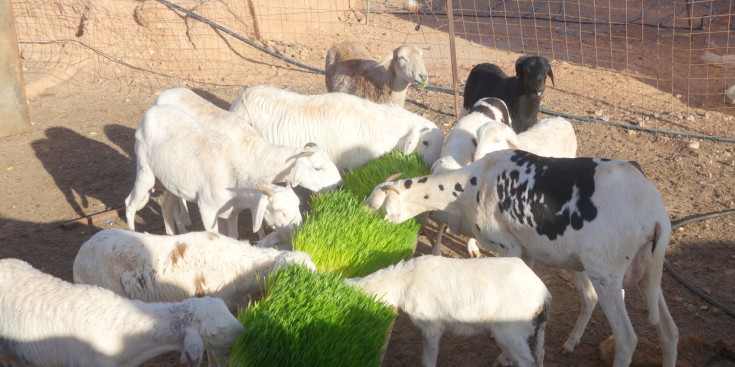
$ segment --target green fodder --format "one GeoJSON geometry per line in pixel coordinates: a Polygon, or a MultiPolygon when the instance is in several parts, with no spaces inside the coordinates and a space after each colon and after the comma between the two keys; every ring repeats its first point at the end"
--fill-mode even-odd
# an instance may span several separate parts
{"type": "Polygon", "coordinates": [[[293,250],[307,252],[319,270],[330,271],[348,277],[364,276],[385,267],[411,257],[420,225],[418,221],[412,219],[399,224],[390,223],[377,214],[369,212],[363,208],[363,200],[347,190],[340,190],[312,197],[312,212],[305,215],[304,224],[293,234],[293,250]]]}
{"type": "Polygon", "coordinates": [[[313,273],[302,266],[289,266],[278,270],[269,280],[268,296],[263,300],[239,312],[238,320],[245,326],[245,330],[233,345],[230,363],[235,366],[334,366],[354,367],[380,366],[382,357],[382,348],[386,341],[387,333],[396,315],[391,307],[347,284],[337,275],[326,272],[313,273]]]}
{"type": "Polygon", "coordinates": [[[359,197],[366,199],[377,185],[393,174],[402,173],[399,179],[404,179],[414,177],[428,175],[430,167],[423,162],[423,158],[416,153],[405,155],[398,151],[394,150],[380,157],[375,159],[363,166],[353,169],[344,176],[343,181],[343,189],[353,192],[359,197]]]}
{"type": "Polygon", "coordinates": [[[302,226],[292,235],[293,250],[307,252],[321,273],[312,273],[302,267],[292,266],[277,271],[275,276],[269,278],[266,298],[240,312],[238,318],[246,330],[232,348],[231,363],[235,366],[380,366],[383,347],[395,316],[391,308],[343,282],[340,277],[352,277],[363,276],[412,256],[420,224],[414,219],[398,224],[387,222],[380,215],[364,210],[364,202],[375,186],[394,173],[403,172],[402,178],[426,175],[429,168],[417,154],[406,156],[398,152],[391,152],[347,174],[340,190],[312,197],[311,212],[306,214],[302,226]]]}
{"type": "Polygon", "coordinates": [[[337,191],[312,197],[312,212],[305,215],[304,223],[293,236],[293,250],[308,252],[318,269],[331,271],[347,277],[364,276],[385,267],[411,257],[420,226],[419,222],[414,219],[398,224],[387,222],[381,216],[364,210],[364,202],[375,187],[389,176],[398,172],[403,173],[402,178],[421,176],[428,174],[429,168],[418,154],[405,155],[397,151],[392,151],[358,168],[354,169],[345,175],[342,188],[337,191]]]}

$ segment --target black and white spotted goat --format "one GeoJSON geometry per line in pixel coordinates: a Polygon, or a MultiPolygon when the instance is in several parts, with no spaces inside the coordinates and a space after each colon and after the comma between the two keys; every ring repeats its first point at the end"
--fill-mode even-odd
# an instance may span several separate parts
{"type": "Polygon", "coordinates": [[[582,295],[583,307],[574,329],[564,345],[565,351],[571,351],[578,342],[588,322],[598,298],[612,329],[616,342],[615,367],[628,366],[638,341],[625,308],[622,287],[637,284],[649,309],[649,322],[656,326],[662,345],[665,366],[674,367],[677,352],[678,330],[669,312],[660,287],[664,257],[671,229],[667,212],[658,190],[632,162],[594,158],[548,158],[517,150],[503,150],[491,153],[465,167],[446,173],[384,183],[377,186],[365,203],[371,208],[382,211],[391,222],[400,222],[426,211],[443,210],[462,217],[473,224],[474,236],[482,246],[496,251],[502,256],[519,256],[532,266],[535,260],[570,271],[575,285],[582,295]]]}

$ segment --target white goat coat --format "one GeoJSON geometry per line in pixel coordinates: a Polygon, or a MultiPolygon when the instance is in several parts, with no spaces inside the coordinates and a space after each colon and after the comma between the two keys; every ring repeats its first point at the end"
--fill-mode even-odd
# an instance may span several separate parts
{"type": "Polygon", "coordinates": [[[518,149],[526,151],[542,156],[548,157],[571,158],[576,157],[577,147],[577,141],[575,132],[571,124],[568,120],[559,117],[545,118],[522,133],[517,134],[509,127],[491,123],[481,126],[477,131],[478,143],[474,159],[478,160],[488,153],[504,149],[518,149]]]}
{"type": "Polygon", "coordinates": [[[324,149],[339,169],[349,169],[362,165],[396,148],[406,154],[416,151],[423,157],[425,162],[430,165],[439,157],[444,136],[442,131],[432,122],[399,106],[391,104],[378,104],[353,95],[342,93],[329,93],[318,95],[305,95],[265,85],[249,87],[234,100],[230,110],[245,118],[261,136],[272,143],[300,147],[311,141],[324,149]]]}
{"type": "Polygon", "coordinates": [[[228,349],[243,330],[242,326],[230,312],[222,300],[214,298],[191,299],[176,303],[147,303],[129,300],[100,287],[69,283],[35,269],[27,263],[16,259],[2,259],[0,263],[0,351],[0,364],[13,362],[15,366],[57,366],[134,367],[164,352],[182,351],[182,361],[188,361],[190,366],[199,366],[205,348],[228,349]]]}
{"type": "Polygon", "coordinates": [[[338,169],[319,146],[297,147],[271,143],[262,138],[243,118],[231,112],[220,108],[186,88],[174,88],[166,90],[159,95],[155,103],[159,105],[166,104],[172,104],[180,108],[205,126],[228,136],[236,141],[241,148],[241,153],[252,161],[247,171],[253,182],[268,183],[277,183],[288,179],[293,186],[301,186],[312,191],[323,192],[335,189],[341,185],[341,177],[338,169]]]}
{"type": "MultiPolygon", "coordinates": [[[[154,185],[155,179],[159,180],[166,190],[186,201],[192,201],[198,204],[205,229],[214,231],[218,229],[217,218],[235,218],[242,209],[250,209],[253,213],[253,228],[256,232],[260,227],[269,203],[274,202],[256,188],[260,186],[267,187],[284,197],[292,216],[278,223],[268,223],[272,226],[284,227],[302,224],[298,209],[299,201],[293,190],[264,184],[261,180],[249,174],[249,170],[253,163],[248,157],[248,147],[243,147],[228,136],[205,127],[178,107],[171,105],[154,105],[145,112],[135,133],[136,141],[135,147],[137,163],[136,181],[132,191],[126,199],[126,215],[129,229],[134,230],[134,214],[146,204],[149,198],[149,191],[154,185]]],[[[282,219],[275,215],[270,218],[282,219]]]]}
{"type": "Polygon", "coordinates": [[[544,348],[544,328],[551,296],[545,285],[521,259],[513,258],[454,259],[427,255],[408,260],[378,271],[357,281],[357,285],[406,313],[422,331],[424,339],[423,363],[426,367],[436,365],[440,337],[446,329],[460,336],[468,336],[490,332],[504,352],[505,356],[520,366],[539,366],[543,364],[544,348]]]}
{"type": "MultiPolygon", "coordinates": [[[[478,132],[481,127],[499,125],[511,131],[513,130],[505,124],[511,124],[507,107],[501,100],[497,100],[495,105],[487,99],[496,99],[491,97],[478,100],[473,107],[472,111],[461,117],[446,136],[440,157],[431,167],[431,174],[438,174],[448,172],[467,165],[473,162],[478,144],[478,132]]],[[[453,233],[472,237],[472,225],[468,223],[459,216],[440,211],[434,211],[429,214],[433,220],[440,222],[437,237],[432,254],[439,256],[441,252],[441,240],[447,224],[453,233]]],[[[467,249],[470,256],[480,257],[480,252],[474,238],[468,238],[467,249]]]]}
{"type": "MultiPolygon", "coordinates": [[[[273,144],[260,137],[254,129],[241,117],[231,112],[218,107],[187,88],[172,88],[164,91],[157,97],[155,105],[171,104],[180,108],[205,126],[230,137],[240,144],[242,151],[251,160],[247,172],[251,177],[251,182],[263,184],[288,181],[294,186],[301,186],[311,191],[324,192],[335,189],[342,184],[339,170],[322,149],[316,146],[298,148],[277,144],[273,144]]],[[[173,227],[174,217],[180,233],[186,233],[185,224],[190,222],[185,202],[178,203],[168,190],[164,195],[162,207],[167,234],[174,234],[173,227]],[[178,218],[182,214],[186,215],[183,220],[178,218]],[[177,215],[177,210],[182,213],[177,215]]],[[[228,221],[229,234],[234,237],[237,233],[237,216],[228,221]]]]}
{"type": "Polygon", "coordinates": [[[177,301],[192,297],[210,296],[220,298],[229,303],[246,304],[251,294],[259,294],[267,276],[279,267],[292,263],[303,264],[315,271],[315,267],[308,255],[302,252],[281,251],[274,249],[253,247],[247,242],[209,232],[191,232],[187,234],[172,236],[155,235],[116,229],[108,229],[97,233],[82,245],[74,261],[73,272],[75,282],[101,286],[126,297],[148,301],[177,301]]]}

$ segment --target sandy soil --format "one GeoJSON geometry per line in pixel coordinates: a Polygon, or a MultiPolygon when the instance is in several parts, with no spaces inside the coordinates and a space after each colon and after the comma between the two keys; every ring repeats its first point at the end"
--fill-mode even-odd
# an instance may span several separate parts
{"type": "MultiPolygon", "coordinates": [[[[59,222],[121,206],[134,181],[134,130],[143,111],[151,105],[159,90],[121,90],[91,83],[86,88],[57,86],[30,101],[32,124],[30,133],[2,139],[0,146],[2,213],[0,224],[0,257],[20,258],[49,273],[71,281],[71,264],[79,246],[95,232],[103,228],[124,228],[125,223],[119,219],[92,227],[81,227],[69,230],[59,229],[59,222]]],[[[695,214],[735,208],[731,188],[735,182],[733,148],[728,144],[628,131],[599,124],[574,122],[582,156],[597,156],[636,160],[659,188],[673,219],[695,214]]],[[[672,236],[666,258],[690,280],[731,309],[735,304],[732,282],[735,254],[733,229],[735,219],[725,217],[686,226],[672,236]]],[[[565,275],[556,270],[540,266],[536,269],[553,294],[552,316],[547,328],[546,366],[595,366],[599,360],[598,344],[611,333],[601,310],[597,309],[581,343],[572,355],[562,355],[559,351],[574,323],[579,306],[578,300],[565,275]]],[[[735,319],[701,300],[665,272],[662,285],[672,313],[682,334],[696,333],[710,340],[735,338],[735,319]]],[[[442,342],[440,365],[488,366],[499,352],[489,337],[462,338],[446,335],[442,342]]],[[[387,366],[417,365],[420,359],[419,333],[402,316],[396,325],[385,360],[387,366]]],[[[453,122],[452,96],[434,92],[411,90],[407,107],[449,128],[453,122]]],[[[655,340],[655,330],[647,325],[645,309],[637,292],[629,290],[626,303],[638,335],[655,340]]],[[[139,230],[163,233],[157,196],[140,214],[139,230]]],[[[225,108],[239,91],[234,88],[216,88],[201,93],[225,108]]],[[[444,256],[467,257],[463,239],[448,235],[443,252],[444,256]]],[[[427,225],[422,232],[417,254],[430,253],[428,238],[434,238],[435,225],[427,225]]],[[[551,91],[544,103],[565,111],[569,103],[551,91]]],[[[299,89],[306,93],[318,92],[323,86],[299,89]]],[[[712,364],[723,367],[732,361],[712,364]]],[[[721,116],[718,124],[729,122],[721,116]]],[[[315,86],[321,78],[314,76],[315,86]]]]}

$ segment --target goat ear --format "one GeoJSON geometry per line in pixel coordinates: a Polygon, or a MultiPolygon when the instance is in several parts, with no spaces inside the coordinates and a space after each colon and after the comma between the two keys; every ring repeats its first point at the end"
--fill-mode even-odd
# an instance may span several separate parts
{"type": "Polygon", "coordinates": [[[254,211],[252,214],[253,224],[252,222],[253,232],[258,232],[261,228],[268,202],[269,202],[269,197],[264,193],[260,195],[260,198],[254,211]]]}
{"type": "Polygon", "coordinates": [[[393,60],[395,51],[394,51],[385,56],[376,66],[376,67],[381,66],[387,67],[385,66],[390,63],[393,60]]]}
{"type": "Polygon", "coordinates": [[[387,191],[385,199],[383,205],[385,212],[386,217],[390,220],[393,220],[393,217],[400,215],[401,209],[401,199],[397,193],[391,191],[387,191]]]}
{"type": "Polygon", "coordinates": [[[516,76],[516,77],[521,78],[522,78],[523,74],[523,62],[529,57],[527,56],[522,56],[518,58],[515,64],[516,76]]]}
{"type": "Polygon", "coordinates": [[[301,178],[305,169],[304,170],[304,166],[308,161],[304,158],[298,158],[295,163],[290,173],[286,179],[290,182],[292,186],[298,186],[301,178]]]}
{"type": "Polygon", "coordinates": [[[430,130],[429,128],[425,127],[418,127],[411,130],[410,134],[404,145],[403,153],[407,155],[413,152],[417,147],[421,138],[424,133],[430,130]]]}
{"type": "Polygon", "coordinates": [[[199,367],[203,358],[204,350],[204,343],[197,331],[191,327],[187,327],[184,333],[184,349],[180,358],[182,363],[185,362],[190,367],[199,367]]]}

